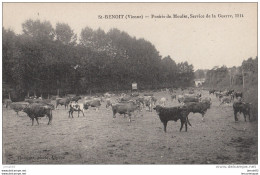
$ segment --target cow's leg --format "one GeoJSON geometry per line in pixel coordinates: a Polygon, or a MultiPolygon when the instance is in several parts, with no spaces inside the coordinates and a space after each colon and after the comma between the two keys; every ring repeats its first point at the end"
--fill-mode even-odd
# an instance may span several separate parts
{"type": "Polygon", "coordinates": [[[39,118],[35,117],[36,120],[38,125],[39,125],[38,119],[39,118]]]}
{"type": "Polygon", "coordinates": [[[238,121],[237,115],[237,111],[234,111],[234,115],[235,121],[238,121]]]}
{"type": "Polygon", "coordinates": [[[34,118],[30,118],[32,119],[32,127],[34,124],[34,118]]]}
{"type": "Polygon", "coordinates": [[[84,109],[82,110],[81,111],[84,117],[84,109]]]}
{"type": "Polygon", "coordinates": [[[129,122],[131,122],[131,113],[127,114],[129,115],[129,122]]]}
{"type": "Polygon", "coordinates": [[[164,131],[166,134],[167,121],[165,121],[163,123],[164,127],[164,131]]]}
{"type": "Polygon", "coordinates": [[[116,110],[113,110],[113,118],[116,118],[116,110]]]}
{"type": "Polygon", "coordinates": [[[184,122],[185,121],[181,120],[181,124],[180,131],[181,133],[182,127],[183,129],[184,122]]]}
{"type": "Polygon", "coordinates": [[[49,118],[48,125],[50,125],[52,121],[52,112],[50,110],[50,114],[48,116],[49,118]]]}
{"type": "Polygon", "coordinates": [[[202,121],[204,121],[204,115],[206,114],[202,113],[202,121]]]}
{"type": "Polygon", "coordinates": [[[243,114],[245,122],[246,122],[246,116],[244,111],[243,114]]]}
{"type": "Polygon", "coordinates": [[[78,118],[79,116],[80,110],[78,110],[78,118]]]}

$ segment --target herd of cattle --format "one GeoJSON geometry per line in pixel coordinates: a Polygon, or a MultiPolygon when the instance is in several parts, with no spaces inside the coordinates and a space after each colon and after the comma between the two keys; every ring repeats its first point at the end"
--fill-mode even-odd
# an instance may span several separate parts
{"type": "Polygon", "coordinates": [[[237,115],[238,112],[243,113],[245,121],[248,114],[250,121],[250,104],[243,101],[243,94],[240,92],[236,92],[233,90],[218,91],[214,90],[209,90],[209,97],[203,97],[200,90],[195,93],[194,89],[190,89],[187,91],[182,90],[178,96],[177,91],[171,89],[167,89],[167,93],[170,93],[170,101],[176,100],[179,102],[179,106],[166,107],[166,104],[169,99],[166,96],[159,99],[156,98],[153,93],[143,93],[143,94],[136,92],[127,94],[125,93],[117,94],[108,93],[98,96],[84,96],[67,95],[66,97],[62,98],[55,96],[50,99],[45,99],[33,97],[27,98],[21,102],[13,102],[9,99],[4,99],[3,102],[7,109],[9,106],[18,114],[19,111],[23,111],[29,116],[32,121],[33,126],[35,118],[38,123],[38,118],[46,116],[49,118],[48,124],[51,124],[53,116],[52,115],[52,110],[58,109],[58,106],[64,106],[69,113],[68,117],[73,117],[73,112],[78,112],[78,118],[81,112],[84,117],[84,110],[94,107],[97,111],[104,103],[107,110],[112,109],[113,117],[115,118],[117,113],[120,114],[128,115],[130,123],[132,114],[137,112],[140,113],[144,110],[151,112],[155,109],[164,127],[165,133],[168,121],[175,121],[180,120],[181,122],[180,132],[185,124],[185,129],[187,132],[187,124],[191,125],[187,116],[191,113],[200,113],[202,116],[202,120],[204,120],[204,116],[212,104],[211,99],[214,95],[219,99],[220,105],[233,102],[234,117],[236,122],[238,120],[237,115]],[[55,105],[51,102],[55,100],[55,105]]]}

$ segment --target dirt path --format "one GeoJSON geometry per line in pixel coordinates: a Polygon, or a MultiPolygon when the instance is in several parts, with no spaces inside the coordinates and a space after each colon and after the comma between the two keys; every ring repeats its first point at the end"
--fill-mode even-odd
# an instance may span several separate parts
{"type": "MultiPolygon", "coordinates": [[[[163,126],[155,112],[144,111],[142,116],[133,117],[133,121],[129,123],[127,118],[119,115],[113,120],[111,109],[106,110],[104,103],[99,111],[92,109],[85,111],[85,118],[80,114],[79,119],[75,113],[73,118],[68,118],[68,111],[61,107],[57,110],[53,110],[53,122],[51,126],[47,126],[48,118],[39,119],[40,125],[31,126],[31,122],[25,113],[21,112],[17,118],[15,111],[3,109],[3,163],[12,164],[257,164],[258,149],[257,122],[244,122],[242,115],[239,115],[239,121],[235,123],[233,113],[232,106],[223,105],[219,107],[219,101],[212,95],[213,102],[212,106],[205,115],[205,121],[203,122],[200,114],[189,114],[189,120],[193,127],[188,127],[188,132],[183,131],[179,133],[180,122],[169,122],[167,128],[167,133],[163,133],[163,126]]],[[[155,95],[158,98],[164,96],[170,99],[169,94],[162,92],[155,95]]],[[[177,105],[177,101],[172,102],[169,100],[166,105],[170,106],[177,105]]],[[[203,92],[203,96],[209,96],[207,92],[203,92]]]]}

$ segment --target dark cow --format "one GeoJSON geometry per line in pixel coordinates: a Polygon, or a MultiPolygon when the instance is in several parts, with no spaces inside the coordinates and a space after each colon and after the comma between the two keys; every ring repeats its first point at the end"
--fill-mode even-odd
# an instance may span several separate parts
{"type": "Polygon", "coordinates": [[[69,108],[70,106],[69,113],[69,119],[71,114],[72,118],[73,118],[73,112],[76,111],[78,112],[78,116],[79,118],[79,114],[81,111],[84,117],[84,107],[83,103],[71,102],[70,101],[69,108]]]}
{"type": "Polygon", "coordinates": [[[238,121],[237,115],[238,111],[241,115],[241,111],[243,113],[245,121],[246,123],[246,115],[248,115],[249,119],[250,122],[250,103],[247,103],[239,101],[238,102],[234,102],[233,105],[234,115],[235,121],[238,121]]]}
{"type": "Polygon", "coordinates": [[[189,113],[191,112],[195,113],[199,113],[202,114],[202,120],[204,120],[204,116],[208,108],[209,110],[210,106],[210,102],[206,101],[204,102],[190,102],[185,104],[185,105],[188,109],[189,113]]]}
{"type": "Polygon", "coordinates": [[[227,95],[230,95],[235,91],[232,89],[227,91],[227,95]]]}
{"type": "Polygon", "coordinates": [[[115,118],[117,113],[122,114],[124,114],[124,117],[126,113],[129,117],[129,122],[131,122],[131,116],[133,112],[139,109],[139,105],[138,105],[133,102],[129,102],[125,103],[122,103],[112,104],[113,118],[115,118]]]}
{"type": "Polygon", "coordinates": [[[185,106],[171,107],[163,107],[159,105],[158,105],[154,108],[153,108],[157,113],[158,114],[160,119],[164,126],[164,132],[166,132],[167,123],[172,120],[176,122],[180,119],[181,123],[180,131],[182,130],[184,123],[185,125],[185,129],[187,133],[187,123],[191,126],[188,119],[188,113],[189,113],[186,107],[185,106]]]}
{"type": "Polygon", "coordinates": [[[27,105],[23,110],[23,112],[27,113],[27,115],[31,118],[32,122],[32,126],[34,123],[34,117],[36,120],[38,125],[39,125],[38,118],[39,117],[44,117],[45,115],[49,118],[48,125],[51,124],[52,118],[52,108],[50,106],[38,103],[34,103],[27,105]]]}
{"type": "Polygon", "coordinates": [[[216,91],[217,90],[209,90],[209,94],[214,94],[216,91]]]}
{"type": "Polygon", "coordinates": [[[29,105],[29,103],[27,102],[13,102],[10,104],[10,108],[14,110],[17,114],[18,116],[18,112],[23,110],[25,107],[29,105]]]}
{"type": "Polygon", "coordinates": [[[64,105],[66,110],[66,108],[67,108],[71,100],[70,98],[60,98],[56,99],[56,109],[58,105],[62,105],[60,106],[64,105]]]}
{"type": "Polygon", "coordinates": [[[243,97],[243,93],[241,92],[235,92],[234,95],[236,98],[241,97],[242,98],[243,97]]]}

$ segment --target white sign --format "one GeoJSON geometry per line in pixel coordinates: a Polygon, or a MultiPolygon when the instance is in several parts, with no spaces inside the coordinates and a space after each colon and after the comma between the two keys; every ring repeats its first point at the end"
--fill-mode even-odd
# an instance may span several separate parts
{"type": "Polygon", "coordinates": [[[137,83],[132,83],[132,88],[133,90],[137,90],[137,83]]]}

